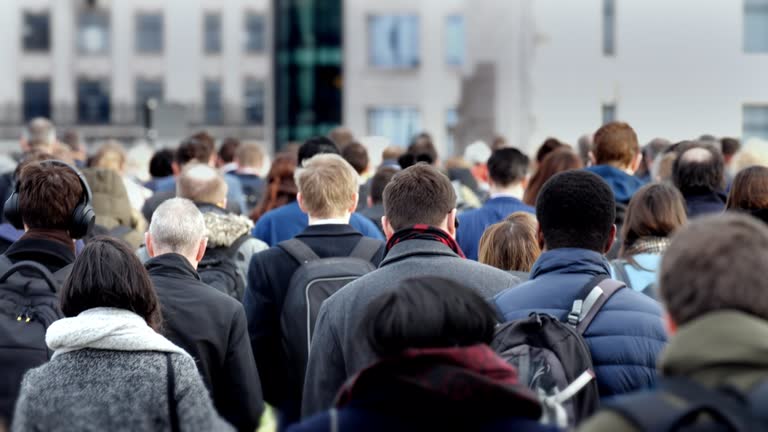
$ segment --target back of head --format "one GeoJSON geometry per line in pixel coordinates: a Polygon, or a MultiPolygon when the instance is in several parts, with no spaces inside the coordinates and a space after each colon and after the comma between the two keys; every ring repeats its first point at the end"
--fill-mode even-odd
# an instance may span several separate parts
{"type": "Polygon", "coordinates": [[[480,239],[479,246],[479,262],[507,271],[513,271],[530,272],[541,252],[536,234],[537,222],[534,216],[525,212],[515,212],[502,221],[487,228],[480,239]]]}
{"type": "Polygon", "coordinates": [[[396,289],[375,299],[368,307],[365,323],[368,341],[375,352],[382,357],[395,356],[409,349],[444,348],[466,347],[478,344],[488,344],[492,340],[497,319],[495,311],[482,297],[470,289],[450,280],[433,277],[405,279],[396,289]]]}
{"type": "Polygon", "coordinates": [[[492,153],[487,163],[489,175],[494,184],[503,187],[510,186],[522,182],[525,178],[527,174],[529,163],[529,158],[517,149],[509,147],[497,150],[492,153]]]}
{"type": "Polygon", "coordinates": [[[89,166],[93,168],[98,168],[109,169],[122,174],[126,161],[126,153],[124,147],[117,140],[109,140],[100,146],[100,148],[91,160],[89,166]]]}
{"type": "Polygon", "coordinates": [[[685,202],[680,192],[672,185],[665,183],[652,183],[641,188],[634,194],[628,205],[624,224],[622,228],[622,236],[623,241],[622,252],[624,252],[638,240],[642,238],[655,237],[665,238],[684,225],[687,221],[685,202]]]}
{"type": "Polygon", "coordinates": [[[464,159],[468,162],[474,165],[479,164],[486,164],[491,156],[492,152],[491,148],[483,141],[475,141],[466,147],[464,154],[464,159]]]}
{"type": "Polygon", "coordinates": [[[728,214],[698,218],[675,235],[662,260],[659,283],[661,297],[672,320],[680,326],[712,312],[731,310],[747,313],[768,321],[768,280],[759,269],[768,268],[768,226],[746,215],[728,214]]]}
{"type": "Polygon", "coordinates": [[[298,165],[303,165],[304,161],[311,158],[316,155],[329,153],[330,154],[339,154],[339,150],[335,143],[329,138],[325,136],[315,136],[307,140],[299,147],[298,154],[298,165]]]}
{"type": "Polygon", "coordinates": [[[242,168],[261,169],[264,163],[264,152],[260,144],[250,142],[242,143],[236,153],[235,159],[241,169],[242,168]]]}
{"type": "Polygon", "coordinates": [[[66,280],[60,293],[60,303],[62,311],[66,317],[74,317],[86,310],[101,307],[110,307],[131,311],[144,318],[148,325],[159,332],[162,319],[159,302],[148,274],[136,255],[123,241],[107,237],[96,237],[86,245],[77,258],[70,274],[66,280]]]}
{"type": "Polygon", "coordinates": [[[72,228],[74,210],[80,202],[84,200],[84,191],[77,173],[70,167],[44,161],[29,163],[23,166],[18,175],[18,199],[20,216],[24,224],[30,228],[63,230],[68,231],[72,228]]]}
{"type": "Polygon", "coordinates": [[[127,226],[131,221],[132,215],[132,211],[129,198],[121,176],[114,170],[102,168],[87,168],[81,171],[87,181],[93,195],[92,205],[97,218],[96,223],[111,229],[115,223],[127,226]]]}
{"type": "Polygon", "coordinates": [[[401,156],[402,156],[405,151],[401,147],[393,146],[388,146],[383,149],[382,154],[382,161],[396,161],[401,156]]]}
{"type": "Polygon", "coordinates": [[[671,141],[664,138],[655,138],[644,146],[642,150],[645,159],[649,161],[655,160],[657,156],[663,153],[672,145],[671,141]]]}
{"type": "Polygon", "coordinates": [[[252,220],[256,221],[265,213],[273,209],[294,201],[298,192],[294,177],[295,172],[297,165],[296,157],[290,153],[281,153],[276,155],[272,163],[266,178],[266,183],[262,200],[254,209],[250,216],[252,220]]]}
{"type": "Polygon", "coordinates": [[[175,253],[186,256],[194,254],[203,238],[207,236],[207,231],[203,216],[193,202],[184,198],[172,198],[162,203],[154,212],[148,231],[151,237],[154,251],[156,256],[168,253],[175,253]]]}
{"type": "Polygon", "coordinates": [[[174,159],[174,151],[170,149],[165,149],[156,151],[150,160],[149,171],[152,178],[161,178],[173,175],[173,170],[172,166],[174,159]]]}
{"type": "Polygon", "coordinates": [[[683,147],[673,166],[673,182],[684,195],[695,194],[706,194],[719,191],[724,188],[724,171],[725,167],[723,158],[719,150],[709,145],[697,144],[683,147]]]}
{"type": "Polygon", "coordinates": [[[746,212],[758,217],[768,223],[768,167],[760,166],[752,166],[739,172],[734,179],[732,184],[727,203],[726,208],[730,210],[738,210],[746,212]]]}
{"type": "Polygon", "coordinates": [[[179,166],[183,166],[193,161],[204,164],[209,164],[214,150],[208,141],[200,138],[190,137],[181,142],[175,153],[175,161],[179,166]]]}
{"type": "Polygon", "coordinates": [[[354,135],[350,129],[346,127],[342,126],[337,126],[331,130],[328,134],[328,138],[340,149],[344,149],[347,145],[355,141],[354,135]]]}
{"type": "Polygon", "coordinates": [[[395,231],[419,224],[438,226],[445,220],[447,216],[456,206],[456,193],[449,179],[436,168],[428,164],[420,163],[403,170],[394,175],[390,182],[384,189],[383,198],[386,216],[389,223],[395,231]]]}
{"type": "Polygon", "coordinates": [[[309,159],[304,161],[303,167],[296,169],[295,180],[300,195],[303,208],[311,217],[325,219],[342,217],[356,206],[356,196],[358,192],[358,175],[352,166],[340,156],[336,154],[319,154],[309,159]]]}
{"type": "Polygon", "coordinates": [[[234,161],[238,150],[241,144],[237,138],[232,137],[228,137],[223,140],[218,152],[218,156],[221,162],[225,163],[230,163],[234,161]]]}
{"type": "Polygon", "coordinates": [[[370,162],[367,150],[360,142],[351,142],[343,148],[341,155],[355,170],[359,174],[363,175],[367,170],[370,162]]]}
{"type": "Polygon", "coordinates": [[[725,137],[720,140],[721,151],[724,156],[729,158],[735,155],[739,151],[741,146],[739,140],[734,138],[725,137]]]}
{"type": "Polygon", "coordinates": [[[71,151],[79,153],[79,152],[84,151],[84,143],[82,142],[80,134],[74,129],[69,129],[64,132],[60,138],[61,143],[65,144],[71,151]]]}
{"type": "Polygon", "coordinates": [[[542,144],[539,148],[536,155],[536,162],[540,164],[544,159],[548,155],[554,151],[560,148],[567,146],[568,145],[564,143],[555,138],[549,137],[542,144]]]}
{"type": "Polygon", "coordinates": [[[431,137],[428,133],[423,132],[415,136],[407,149],[407,153],[414,157],[416,162],[425,162],[431,164],[436,164],[438,160],[438,155],[437,150],[431,137]]]}
{"type": "Polygon", "coordinates": [[[41,117],[37,117],[30,121],[25,132],[25,136],[28,150],[32,151],[37,150],[50,153],[53,152],[56,141],[56,132],[53,123],[48,119],[41,117]]]}
{"type": "Polygon", "coordinates": [[[535,206],[538,195],[544,184],[553,176],[558,173],[570,170],[580,169],[584,166],[579,156],[571,149],[567,147],[562,147],[547,155],[540,164],[536,172],[531,178],[526,189],[523,200],[528,205],[535,206]]]}
{"type": "Polygon", "coordinates": [[[768,166],[768,141],[763,140],[756,138],[752,138],[744,143],[741,149],[733,159],[732,168],[733,172],[737,172],[753,165],[768,166]]]}
{"type": "Polygon", "coordinates": [[[227,194],[227,185],[222,175],[215,169],[208,165],[200,164],[191,164],[184,168],[177,182],[177,197],[188,199],[196,203],[216,205],[223,208],[225,206],[227,194]]]}
{"type": "Polygon", "coordinates": [[[623,168],[630,167],[640,151],[637,135],[629,124],[621,122],[612,122],[603,126],[594,133],[593,152],[596,164],[601,165],[616,165],[623,168]]]}
{"type": "Polygon", "coordinates": [[[539,194],[536,206],[536,213],[547,250],[562,248],[579,248],[604,253],[611,240],[610,236],[616,213],[616,205],[613,191],[602,178],[588,171],[577,170],[564,172],[556,175],[546,182],[539,194]]]}
{"type": "Polygon", "coordinates": [[[383,167],[378,170],[371,180],[370,193],[369,195],[373,204],[378,204],[383,202],[383,195],[385,187],[388,185],[392,178],[398,171],[397,169],[389,167],[383,167]]]}

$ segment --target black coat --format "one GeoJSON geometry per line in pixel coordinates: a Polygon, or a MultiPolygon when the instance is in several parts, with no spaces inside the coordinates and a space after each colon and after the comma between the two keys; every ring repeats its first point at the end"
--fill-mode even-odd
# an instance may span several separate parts
{"type": "Polygon", "coordinates": [[[204,382],[211,392],[212,399],[220,415],[239,430],[252,432],[257,427],[264,408],[259,377],[250,347],[245,315],[242,305],[234,299],[203,283],[190,263],[181,255],[169,253],[151,259],[145,264],[159,297],[164,321],[163,327],[166,337],[194,357],[204,382]]]}
{"type": "MultiPolygon", "coordinates": [[[[249,331],[255,359],[261,372],[265,398],[271,405],[278,407],[289,420],[298,419],[301,401],[301,394],[291,394],[286,384],[288,372],[282,342],[283,337],[280,326],[280,317],[291,278],[300,264],[279,247],[276,246],[257,254],[252,258],[249,269],[249,280],[244,299],[244,304],[248,318],[249,331]]],[[[321,258],[349,256],[363,235],[349,225],[315,225],[308,227],[296,237],[312,249],[321,258]]],[[[385,246],[382,242],[380,251],[371,262],[377,266],[384,256],[385,246]]]]}

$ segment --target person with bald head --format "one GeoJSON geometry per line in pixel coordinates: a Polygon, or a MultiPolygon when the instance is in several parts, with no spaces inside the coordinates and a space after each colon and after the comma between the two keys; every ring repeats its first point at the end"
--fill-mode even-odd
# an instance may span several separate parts
{"type": "Polygon", "coordinates": [[[726,204],[725,185],[725,165],[723,157],[720,151],[710,144],[698,143],[680,143],[678,152],[679,156],[676,160],[673,167],[673,182],[685,198],[689,220],[703,215],[723,212],[726,204]]]}

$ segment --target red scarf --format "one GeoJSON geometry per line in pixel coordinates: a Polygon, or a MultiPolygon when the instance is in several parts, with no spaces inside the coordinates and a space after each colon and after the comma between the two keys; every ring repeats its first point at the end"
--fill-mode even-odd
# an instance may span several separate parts
{"type": "Polygon", "coordinates": [[[424,224],[418,224],[410,227],[402,229],[394,233],[387,243],[386,248],[388,251],[397,244],[403,241],[416,239],[437,241],[449,247],[458,255],[462,258],[466,257],[456,241],[452,236],[439,228],[424,224]]]}

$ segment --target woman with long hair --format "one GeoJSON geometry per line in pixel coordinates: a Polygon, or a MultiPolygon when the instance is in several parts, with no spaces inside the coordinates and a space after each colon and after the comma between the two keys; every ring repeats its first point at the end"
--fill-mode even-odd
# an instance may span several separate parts
{"type": "Polygon", "coordinates": [[[733,181],[726,206],[726,211],[739,211],[748,213],[767,223],[768,223],[768,167],[755,165],[744,169],[737,174],[733,181]]]}
{"type": "Polygon", "coordinates": [[[261,201],[254,209],[249,217],[255,222],[264,214],[269,211],[295,201],[298,190],[294,179],[294,175],[297,165],[297,158],[292,154],[286,153],[282,153],[275,156],[265,182],[265,190],[261,201]]]}
{"type": "Polygon", "coordinates": [[[556,174],[565,171],[583,168],[583,163],[578,154],[573,151],[570,147],[565,146],[561,146],[546,155],[539,165],[537,170],[530,180],[523,197],[523,202],[531,206],[535,206],[539,191],[547,181],[556,174]]]}

